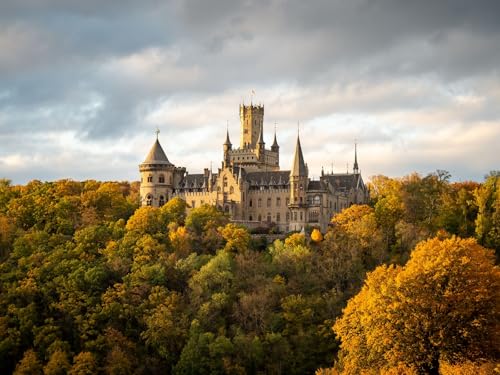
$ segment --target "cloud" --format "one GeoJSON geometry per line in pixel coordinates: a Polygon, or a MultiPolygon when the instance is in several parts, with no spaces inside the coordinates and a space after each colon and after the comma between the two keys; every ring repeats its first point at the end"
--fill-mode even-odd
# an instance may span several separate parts
{"type": "Polygon", "coordinates": [[[0,175],[24,182],[32,178],[51,179],[67,175],[76,178],[135,178],[137,167],[153,141],[153,131],[158,125],[170,159],[196,173],[211,160],[218,165],[227,120],[234,145],[239,141],[238,104],[250,101],[250,90],[256,90],[255,101],[265,102],[266,140],[271,141],[275,122],[282,151],[282,168],[286,168],[293,149],[298,120],[305,131],[303,144],[311,171],[332,163],[342,169],[352,158],[352,147],[355,137],[360,143],[360,156],[364,154],[364,174],[402,174],[417,170],[449,169],[456,178],[480,178],[497,164],[500,92],[498,64],[500,60],[500,25],[497,20],[500,4],[495,1],[433,1],[403,2],[392,0],[317,1],[313,4],[297,0],[197,1],[192,0],[104,1],[21,0],[0,3],[0,175]],[[104,161],[113,159],[112,169],[104,161]]]}

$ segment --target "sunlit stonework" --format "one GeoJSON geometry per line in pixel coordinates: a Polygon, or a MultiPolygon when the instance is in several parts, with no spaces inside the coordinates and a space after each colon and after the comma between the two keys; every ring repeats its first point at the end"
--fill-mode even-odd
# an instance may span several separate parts
{"type": "Polygon", "coordinates": [[[146,158],[139,168],[141,176],[141,204],[160,207],[173,197],[177,196],[185,200],[191,209],[204,204],[215,205],[228,214],[232,220],[251,228],[267,226],[274,226],[281,232],[300,230],[307,226],[319,227],[324,232],[333,215],[352,204],[368,202],[368,191],[359,172],[356,154],[352,173],[321,173],[319,180],[310,180],[308,168],[303,155],[299,136],[297,137],[295,153],[289,170],[280,170],[279,147],[275,132],[273,144],[270,149],[265,149],[264,134],[264,106],[250,105],[240,105],[241,130],[240,147],[233,149],[228,132],[223,147],[223,163],[216,173],[207,168],[200,174],[189,174],[184,167],[177,167],[169,161],[159,142],[158,137],[146,158]]]}

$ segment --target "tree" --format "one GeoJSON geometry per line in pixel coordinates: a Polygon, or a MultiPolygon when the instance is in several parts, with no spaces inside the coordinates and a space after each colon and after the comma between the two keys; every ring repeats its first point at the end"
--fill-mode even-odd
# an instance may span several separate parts
{"type": "Polygon", "coordinates": [[[154,234],[162,231],[166,231],[167,227],[163,223],[160,217],[160,212],[158,208],[146,206],[147,207],[142,207],[136,210],[134,214],[129,218],[126,225],[126,229],[129,231],[135,232],[139,234],[154,234]]]}
{"type": "Polygon", "coordinates": [[[40,362],[37,357],[36,353],[31,349],[30,349],[25,352],[23,357],[16,367],[13,374],[16,375],[38,375],[42,374],[42,366],[40,362]]]}
{"type": "Polygon", "coordinates": [[[180,226],[184,224],[186,217],[186,211],[187,205],[185,201],[178,197],[175,197],[170,200],[163,206],[162,206],[160,210],[162,218],[166,224],[168,224],[173,222],[180,226]]]}
{"type": "Polygon", "coordinates": [[[475,191],[476,203],[478,207],[478,215],[476,221],[476,235],[479,242],[485,246],[493,248],[500,252],[500,176],[494,175],[489,176],[481,187],[475,191]]]}
{"type": "Polygon", "coordinates": [[[45,366],[43,371],[45,375],[62,375],[67,374],[71,366],[68,360],[67,354],[64,351],[57,350],[52,353],[48,362],[45,366]]]}
{"type": "Polygon", "coordinates": [[[91,352],[81,352],[74,357],[74,363],[69,372],[69,375],[92,375],[97,373],[98,369],[97,364],[93,355],[91,352]]]}
{"type": "Polygon", "coordinates": [[[381,266],[368,275],[365,284],[359,294],[350,300],[342,317],[334,324],[334,330],[342,341],[339,364],[346,374],[354,374],[366,369],[386,369],[403,364],[416,369],[419,373],[438,374],[440,361],[452,362],[483,359],[495,359],[498,355],[498,329],[500,314],[500,270],[494,263],[493,253],[479,245],[472,239],[461,239],[453,237],[445,240],[432,239],[420,243],[412,253],[409,262],[403,267],[381,266]]]}

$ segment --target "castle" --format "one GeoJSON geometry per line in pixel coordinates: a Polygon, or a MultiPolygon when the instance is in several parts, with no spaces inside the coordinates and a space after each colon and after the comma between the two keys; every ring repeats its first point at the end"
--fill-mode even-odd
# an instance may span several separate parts
{"type": "Polygon", "coordinates": [[[264,139],[264,105],[240,105],[241,136],[239,148],[233,148],[228,131],[223,147],[223,163],[216,173],[206,167],[202,174],[188,174],[185,168],[176,166],[169,161],[157,138],[145,160],[139,167],[141,178],[140,192],[141,205],[160,207],[173,197],[179,197],[185,200],[191,209],[204,204],[214,205],[228,214],[232,221],[242,224],[250,228],[275,226],[280,232],[298,231],[307,226],[317,227],[324,232],[334,214],[353,204],[367,203],[368,191],[363,181],[358,167],[356,147],[352,173],[326,173],[322,170],[319,180],[310,180],[307,164],[305,163],[299,136],[297,138],[294,157],[290,170],[280,170],[279,147],[275,131],[273,144],[266,150],[264,139]]]}

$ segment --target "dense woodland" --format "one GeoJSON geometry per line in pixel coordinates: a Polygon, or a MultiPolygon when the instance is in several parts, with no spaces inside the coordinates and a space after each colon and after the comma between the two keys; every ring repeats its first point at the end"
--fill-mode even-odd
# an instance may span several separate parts
{"type": "Polygon", "coordinates": [[[64,180],[53,182],[32,181],[25,186],[13,186],[6,180],[0,180],[0,373],[33,374],[298,374],[439,374],[492,374],[498,359],[500,273],[496,265],[500,249],[500,173],[490,173],[483,182],[450,182],[448,173],[441,171],[423,177],[415,174],[401,178],[373,177],[370,184],[371,200],[370,205],[354,205],[335,216],[327,234],[307,227],[306,234],[296,233],[267,245],[267,240],[229,222],[224,214],[209,206],[196,207],[187,216],[185,202],[175,198],[161,208],[138,208],[138,184],[64,180]]]}

